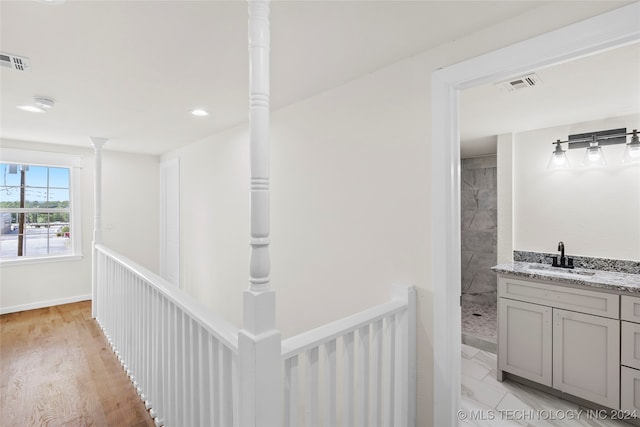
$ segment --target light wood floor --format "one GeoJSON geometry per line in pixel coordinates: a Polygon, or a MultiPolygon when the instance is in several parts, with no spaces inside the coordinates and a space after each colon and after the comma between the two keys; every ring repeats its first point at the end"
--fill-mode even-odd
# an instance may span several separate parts
{"type": "Polygon", "coordinates": [[[0,394],[1,398],[0,415],[0,427],[44,426],[111,426],[126,427],[153,426],[152,420],[91,315],[90,302],[81,302],[42,309],[13,313],[0,316],[0,394]]]}

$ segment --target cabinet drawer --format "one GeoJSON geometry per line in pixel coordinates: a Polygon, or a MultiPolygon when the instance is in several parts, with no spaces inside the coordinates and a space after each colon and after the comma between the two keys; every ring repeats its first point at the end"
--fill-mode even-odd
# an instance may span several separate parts
{"type": "Polygon", "coordinates": [[[621,298],[621,319],[626,321],[640,323],[640,297],[638,297],[623,295],[621,298]]]}
{"type": "Polygon", "coordinates": [[[621,369],[621,409],[626,414],[631,414],[636,417],[640,417],[640,371],[622,366],[621,369]]]}
{"type": "Polygon", "coordinates": [[[514,299],[578,312],[619,319],[619,295],[602,292],[579,289],[552,284],[541,283],[507,277],[499,277],[498,284],[499,297],[514,299]]]}
{"type": "Polygon", "coordinates": [[[640,324],[623,321],[621,323],[621,364],[630,367],[637,369],[640,369],[640,324]]]}

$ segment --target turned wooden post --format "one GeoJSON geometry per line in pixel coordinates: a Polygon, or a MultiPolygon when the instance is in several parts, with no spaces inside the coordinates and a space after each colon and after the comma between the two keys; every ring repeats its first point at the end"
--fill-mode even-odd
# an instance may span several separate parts
{"type": "Polygon", "coordinates": [[[97,270],[95,245],[102,243],[102,147],[108,140],[104,138],[90,137],[94,151],[94,223],[92,249],[92,317],[96,319],[98,314],[97,287],[97,270]]]}
{"type": "Polygon", "coordinates": [[[250,143],[251,177],[250,181],[251,197],[250,240],[251,251],[250,262],[249,289],[243,293],[243,329],[239,332],[240,422],[241,427],[265,427],[280,426],[282,419],[281,335],[275,327],[275,294],[270,285],[269,232],[269,55],[269,0],[249,0],[250,100],[250,143]]]}

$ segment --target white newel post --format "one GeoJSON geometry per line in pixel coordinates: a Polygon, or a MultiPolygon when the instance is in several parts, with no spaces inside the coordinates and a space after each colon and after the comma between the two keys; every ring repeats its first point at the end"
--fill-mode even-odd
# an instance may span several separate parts
{"type": "Polygon", "coordinates": [[[102,147],[108,140],[104,138],[90,137],[94,151],[94,224],[92,248],[92,317],[97,318],[97,270],[95,245],[102,243],[102,147]]]}
{"type": "Polygon", "coordinates": [[[269,232],[269,48],[270,41],[269,24],[269,0],[249,0],[250,101],[251,213],[250,225],[251,229],[250,284],[243,297],[243,328],[239,334],[240,415],[239,425],[243,427],[273,427],[282,425],[282,385],[281,336],[275,325],[275,294],[270,285],[269,232]]]}

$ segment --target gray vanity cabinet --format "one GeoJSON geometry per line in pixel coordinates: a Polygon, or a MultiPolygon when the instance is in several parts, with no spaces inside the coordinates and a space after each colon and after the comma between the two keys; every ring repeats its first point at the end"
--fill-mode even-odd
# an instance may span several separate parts
{"type": "Polygon", "coordinates": [[[505,371],[610,408],[618,409],[620,404],[620,344],[619,295],[609,293],[561,286],[549,282],[519,279],[499,275],[498,284],[499,309],[498,314],[498,379],[505,371]]]}

